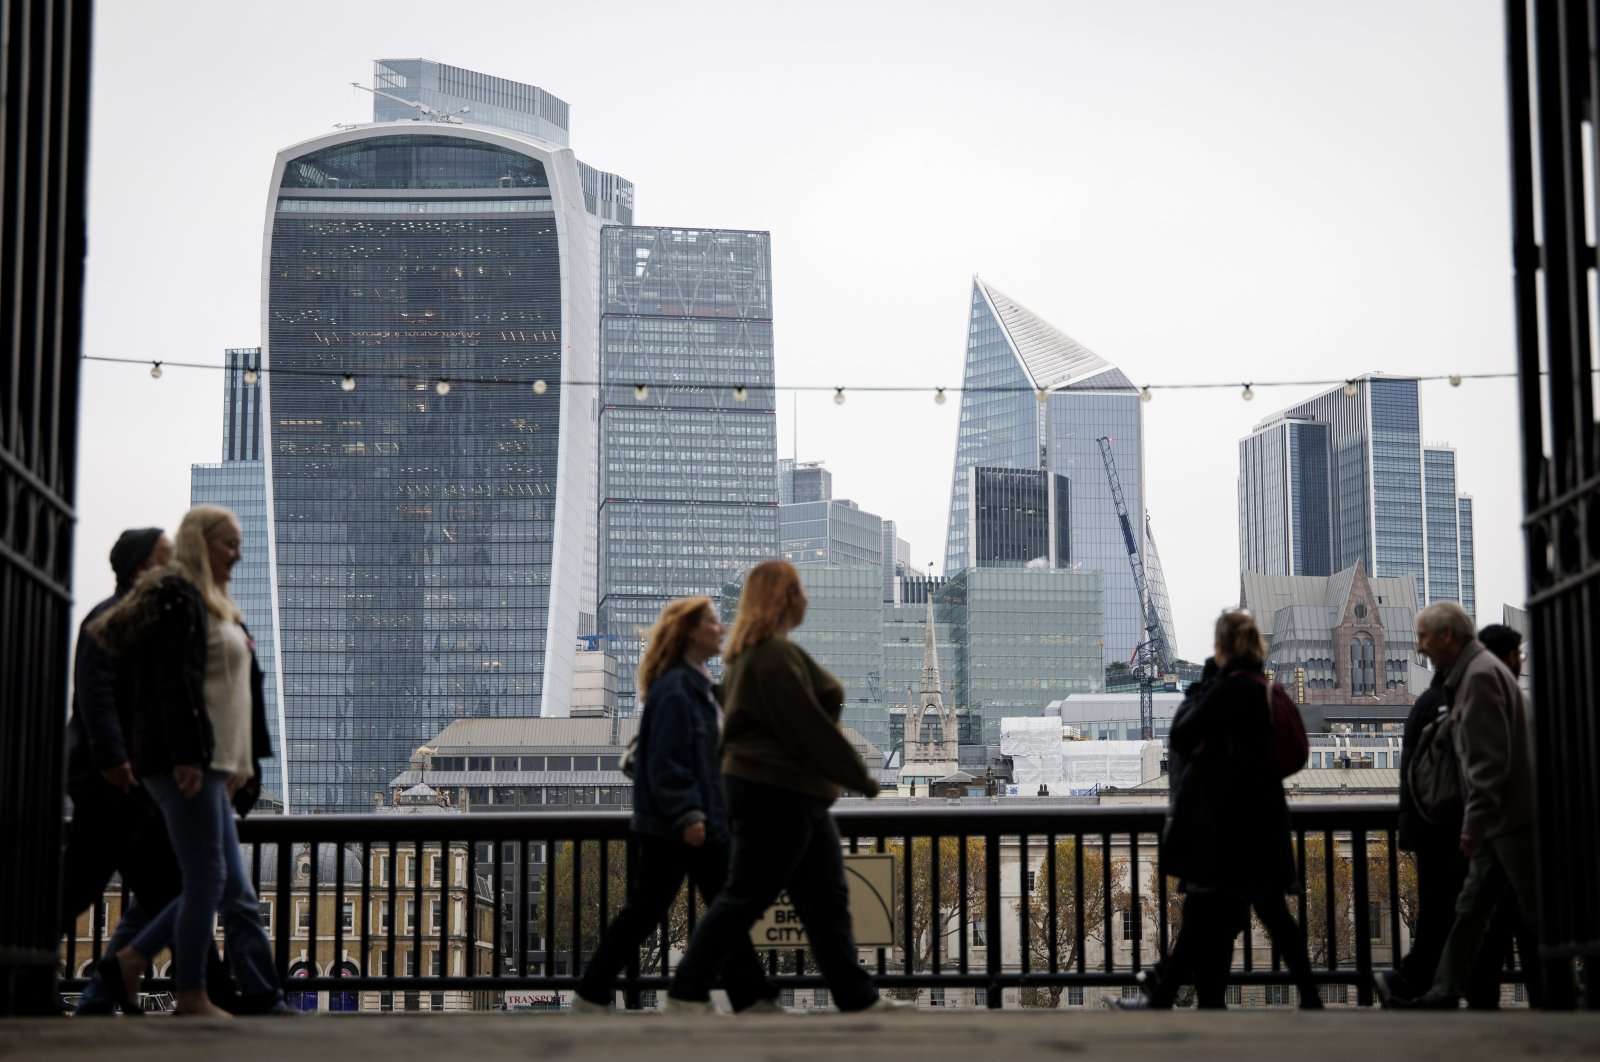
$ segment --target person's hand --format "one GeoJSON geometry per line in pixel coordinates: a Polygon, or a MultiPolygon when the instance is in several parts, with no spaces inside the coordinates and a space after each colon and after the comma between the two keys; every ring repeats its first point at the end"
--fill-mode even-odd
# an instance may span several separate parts
{"type": "Polygon", "coordinates": [[[172,773],[175,782],[184,796],[191,799],[199,794],[203,785],[203,770],[199,765],[191,764],[181,764],[175,766],[172,773]]]}
{"type": "Polygon", "coordinates": [[[235,774],[230,776],[226,783],[227,794],[231,800],[236,793],[244,786],[249,779],[249,776],[235,774]]]}
{"type": "Polygon", "coordinates": [[[112,786],[118,789],[124,794],[139,786],[139,782],[133,771],[130,763],[124,762],[114,767],[105,769],[100,772],[103,779],[112,786]]]}
{"type": "Polygon", "coordinates": [[[1460,851],[1469,861],[1474,858],[1476,851],[1481,847],[1483,839],[1463,833],[1460,837],[1460,851]]]}
{"type": "Polygon", "coordinates": [[[706,829],[704,821],[699,821],[685,827],[682,836],[684,843],[689,846],[697,848],[703,846],[706,841],[706,829]]]}

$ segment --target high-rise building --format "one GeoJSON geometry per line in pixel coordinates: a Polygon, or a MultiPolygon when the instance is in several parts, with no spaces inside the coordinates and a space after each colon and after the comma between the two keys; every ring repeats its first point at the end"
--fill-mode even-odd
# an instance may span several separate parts
{"type": "Polygon", "coordinates": [[[794,503],[822,501],[833,499],[833,493],[831,472],[820,462],[794,463],[790,470],[791,486],[789,492],[789,500],[794,503]]]}
{"type": "MultiPolygon", "coordinates": [[[[1102,574],[1104,589],[1104,662],[1127,662],[1144,639],[1144,614],[1099,445],[1101,437],[1110,440],[1137,548],[1145,554],[1146,502],[1141,400],[1138,390],[1119,369],[990,285],[974,277],[944,569],[950,577],[974,564],[969,469],[980,466],[1045,471],[1070,481],[1070,544],[1073,569],[1102,574]]],[[[1166,631],[1169,645],[1177,645],[1174,632],[1166,631]]]]}
{"type": "Polygon", "coordinates": [[[1464,495],[1457,498],[1458,526],[1460,533],[1460,566],[1462,583],[1460,601],[1469,614],[1476,617],[1475,567],[1474,549],[1473,498],[1464,495]]]}
{"type": "Polygon", "coordinates": [[[910,545],[906,540],[898,537],[896,521],[885,519],[882,523],[882,555],[884,567],[884,601],[889,602],[895,600],[895,588],[900,578],[910,574],[910,545]]]}
{"type": "Polygon", "coordinates": [[[280,151],[273,171],[264,250],[266,469],[290,810],[354,811],[365,808],[417,747],[455,718],[567,714],[580,613],[593,612],[595,394],[564,382],[595,379],[597,253],[602,224],[631,221],[632,185],[581,165],[565,142],[565,105],[534,88],[455,71],[434,86],[385,59],[377,64],[380,92],[438,92],[429,108],[449,111],[454,97],[473,102],[455,121],[386,121],[386,97],[375,96],[375,123],[322,135],[280,151]],[[515,128],[515,115],[553,124],[515,128]],[[502,111],[480,105],[491,90],[502,111]]]}
{"type": "Polygon", "coordinates": [[[779,506],[780,556],[799,567],[821,567],[832,566],[885,568],[883,522],[879,516],[861,509],[856,503],[845,499],[802,501],[779,506]]]}
{"type": "Polygon", "coordinates": [[[1241,570],[1267,575],[1327,576],[1350,568],[1359,560],[1375,579],[1411,575],[1424,601],[1462,599],[1472,578],[1463,541],[1471,529],[1462,527],[1454,451],[1424,444],[1417,378],[1370,374],[1335,388],[1263,420],[1240,444],[1239,514],[1241,570]]]}
{"type": "Polygon", "coordinates": [[[976,466],[969,469],[968,539],[973,567],[1026,567],[1031,565],[1058,568],[1071,567],[1070,528],[1070,483],[1065,477],[1039,469],[1019,469],[976,466]]]}
{"type": "Polygon", "coordinates": [[[236,513],[243,532],[241,558],[232,573],[230,592],[244,614],[264,676],[264,695],[269,735],[276,755],[260,764],[263,797],[278,804],[288,789],[282,743],[283,722],[279,688],[271,576],[265,464],[263,457],[262,389],[258,384],[261,356],[260,348],[236,348],[225,351],[223,448],[221,463],[191,466],[191,504],[218,504],[236,513]]]}
{"type": "Polygon", "coordinates": [[[716,596],[736,575],[779,552],[770,236],[765,232],[608,226],[602,238],[598,513],[600,570],[598,623],[619,660],[618,712],[629,714],[635,710],[635,674],[642,647],[640,636],[667,602],[681,596],[716,596]]]}

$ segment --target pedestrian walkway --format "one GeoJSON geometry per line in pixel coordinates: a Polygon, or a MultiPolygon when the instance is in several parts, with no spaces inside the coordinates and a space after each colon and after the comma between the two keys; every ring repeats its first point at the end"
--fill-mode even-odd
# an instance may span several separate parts
{"type": "Polygon", "coordinates": [[[1156,1014],[1101,1011],[1002,1011],[925,1009],[874,1017],[814,1013],[790,1016],[692,1018],[651,1014],[590,1015],[498,1013],[329,1015],[206,1022],[154,1015],[141,1019],[16,1019],[0,1021],[0,1058],[48,1062],[114,1057],[120,1062],[170,1062],[173,1058],[280,1061],[291,1058],[382,1058],[385,1062],[556,1059],[703,1062],[714,1059],[879,1062],[971,1062],[975,1059],[1110,1059],[1131,1062],[1254,1058],[1305,1062],[1385,1059],[1494,1060],[1537,1055],[1543,1058],[1600,1058],[1600,1013],[1396,1013],[1371,1010],[1178,1012],[1156,1014]]]}

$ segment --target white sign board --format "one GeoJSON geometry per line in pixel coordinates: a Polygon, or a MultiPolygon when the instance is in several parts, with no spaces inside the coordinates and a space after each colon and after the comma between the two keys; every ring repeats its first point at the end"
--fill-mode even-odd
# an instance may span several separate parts
{"type": "MultiPolygon", "coordinates": [[[[895,945],[894,916],[896,911],[895,860],[891,854],[863,853],[843,856],[855,942],[859,947],[889,947],[895,945]]],[[[781,893],[774,904],[751,929],[752,941],[757,948],[801,948],[807,946],[808,940],[799,916],[786,893],[781,893]]]]}

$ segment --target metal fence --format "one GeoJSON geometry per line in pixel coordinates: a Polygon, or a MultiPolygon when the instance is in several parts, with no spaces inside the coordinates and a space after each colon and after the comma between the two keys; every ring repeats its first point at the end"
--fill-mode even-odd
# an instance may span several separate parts
{"type": "MultiPolygon", "coordinates": [[[[456,1006],[481,1008],[499,1003],[506,993],[554,993],[575,988],[582,964],[624,898],[629,845],[625,813],[258,817],[243,823],[281,974],[302,993],[327,992],[353,1010],[358,993],[411,994],[467,993],[456,1006]]],[[[1052,1006],[1051,994],[1134,984],[1138,971],[1168,951],[1178,910],[1159,864],[1160,808],[1028,806],[984,803],[921,808],[842,807],[835,814],[849,851],[895,854],[894,946],[863,950],[882,990],[972,991],[973,1002],[993,1008],[1007,1001],[1052,1006]]],[[[1290,902],[1309,932],[1315,979],[1357,1004],[1371,1004],[1371,972],[1398,959],[1403,924],[1413,916],[1407,865],[1394,844],[1393,805],[1339,804],[1293,808],[1293,839],[1303,884],[1290,902]]],[[[620,985],[630,997],[666,987],[674,958],[692,930],[696,906],[681,899],[620,985]]],[[[1252,928],[1246,930],[1233,984],[1289,986],[1288,972],[1252,928]]],[[[798,950],[769,952],[770,970],[782,988],[811,989],[826,984],[798,950]]],[[[97,923],[87,940],[66,943],[64,970],[79,971],[99,950],[107,930],[97,923]]]]}

